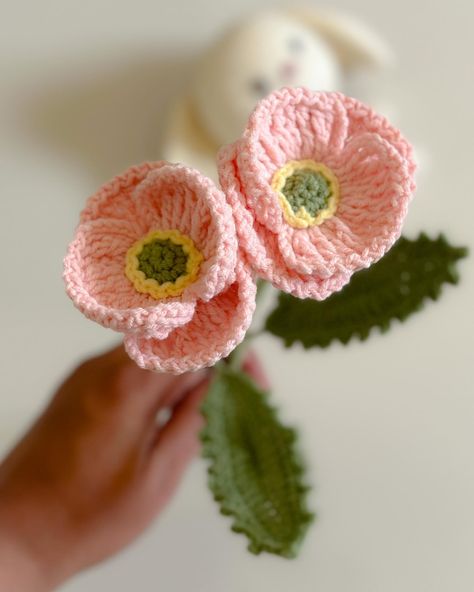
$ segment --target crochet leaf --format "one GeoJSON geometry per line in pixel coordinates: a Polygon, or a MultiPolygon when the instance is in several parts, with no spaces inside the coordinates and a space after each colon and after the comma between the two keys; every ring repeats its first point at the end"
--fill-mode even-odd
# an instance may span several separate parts
{"type": "Polygon", "coordinates": [[[296,431],[281,424],[274,409],[268,403],[268,395],[257,387],[248,376],[229,369],[224,369],[219,372],[208,393],[203,408],[206,425],[201,435],[203,443],[203,456],[210,460],[209,472],[209,486],[220,507],[221,514],[233,516],[232,530],[246,535],[249,541],[248,551],[257,554],[263,551],[289,558],[295,557],[303,537],[313,517],[306,507],[306,495],[308,488],[302,483],[303,468],[295,449],[296,431]]]}
{"type": "Polygon", "coordinates": [[[317,346],[325,348],[336,339],[345,344],[355,335],[365,341],[373,327],[379,327],[383,333],[388,330],[393,319],[403,321],[413,313],[421,309],[427,297],[437,301],[444,283],[456,284],[459,278],[455,266],[456,262],[467,255],[467,249],[451,246],[442,235],[433,241],[423,233],[414,241],[402,237],[385,257],[368,269],[358,272],[344,289],[324,301],[300,300],[282,292],[276,309],[271,313],[266,322],[266,329],[273,334],[282,338],[288,347],[298,340],[306,348],[317,346]]]}

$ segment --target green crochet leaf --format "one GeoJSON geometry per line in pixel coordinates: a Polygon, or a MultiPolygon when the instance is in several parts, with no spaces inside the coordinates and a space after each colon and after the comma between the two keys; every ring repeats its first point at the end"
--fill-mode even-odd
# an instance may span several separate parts
{"type": "Polygon", "coordinates": [[[404,320],[413,313],[421,309],[426,298],[437,300],[443,283],[457,284],[459,278],[455,266],[456,262],[467,255],[467,249],[451,246],[443,235],[433,241],[423,233],[414,241],[402,237],[385,257],[368,269],[358,272],[344,289],[324,301],[301,300],[282,293],[276,309],[271,313],[266,322],[266,330],[283,339],[287,347],[298,341],[306,348],[317,346],[326,348],[334,339],[346,344],[354,335],[365,341],[373,327],[379,327],[383,333],[388,330],[393,319],[404,320]]]}
{"type": "Polygon", "coordinates": [[[289,558],[296,557],[301,542],[313,517],[306,507],[307,486],[302,483],[303,468],[295,449],[296,431],[282,425],[279,421],[275,411],[269,404],[267,394],[259,389],[246,375],[229,369],[221,369],[218,373],[206,398],[203,408],[206,425],[201,435],[203,443],[203,456],[210,460],[209,473],[209,486],[220,507],[221,514],[233,516],[232,530],[246,535],[249,540],[248,550],[256,554],[264,551],[289,558]]]}

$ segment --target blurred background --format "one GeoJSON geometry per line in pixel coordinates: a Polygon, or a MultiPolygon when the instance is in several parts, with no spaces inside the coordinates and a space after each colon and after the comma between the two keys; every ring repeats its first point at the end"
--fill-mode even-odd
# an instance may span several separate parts
{"type": "MultiPolygon", "coordinates": [[[[244,538],[229,534],[228,520],[219,515],[207,489],[204,462],[196,460],[174,502],[145,537],[118,558],[79,577],[65,587],[66,592],[130,591],[257,592],[347,592],[471,592],[474,588],[474,464],[473,311],[474,287],[472,259],[461,262],[461,285],[445,287],[442,299],[384,335],[375,332],[367,342],[305,352],[297,347],[285,353],[277,340],[261,337],[257,347],[270,372],[284,420],[299,426],[314,488],[311,501],[319,516],[297,560],[291,562],[266,556],[255,558],[246,552],[244,538]]],[[[58,0],[4,2],[0,27],[0,246],[1,294],[0,452],[4,452],[47,401],[58,382],[80,359],[113,343],[118,337],[83,318],[66,298],[61,278],[62,259],[86,197],[105,181],[135,163],[188,149],[188,143],[173,144],[181,124],[175,108],[190,95],[189,78],[196,73],[195,59],[231,25],[259,11],[287,6],[268,0],[136,1],[83,0],[79,3],[58,0]]],[[[405,234],[413,239],[421,229],[434,237],[442,230],[453,243],[473,247],[474,195],[472,185],[474,109],[472,5],[465,0],[437,3],[424,1],[337,0],[323,6],[354,16],[379,38],[364,33],[377,60],[373,71],[351,67],[358,59],[353,47],[346,56],[337,85],[384,110],[414,143],[421,162],[418,194],[411,208],[405,234]]],[[[320,4],[305,5],[316,14],[320,4]]]]}

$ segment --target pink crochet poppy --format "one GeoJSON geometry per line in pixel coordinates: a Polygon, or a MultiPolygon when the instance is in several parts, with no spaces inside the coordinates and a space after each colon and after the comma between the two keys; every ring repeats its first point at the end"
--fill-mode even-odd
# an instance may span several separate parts
{"type": "Polygon", "coordinates": [[[208,302],[198,302],[192,321],[173,331],[167,339],[148,338],[138,334],[130,334],[125,337],[125,346],[128,353],[140,367],[151,370],[172,373],[182,373],[213,365],[219,360],[229,355],[243,339],[252,319],[256,303],[256,285],[246,267],[239,263],[235,280],[227,289],[208,302]]]}
{"type": "MultiPolygon", "coordinates": [[[[236,280],[237,240],[231,210],[223,194],[211,181],[192,169],[163,162],[155,162],[133,167],[101,188],[87,203],[74,239],[70,245],[65,260],[64,275],[67,292],[77,307],[90,319],[129,336],[127,342],[132,343],[132,335],[169,342],[178,328],[190,325],[190,331],[204,321],[211,310],[220,319],[227,314],[229,300],[240,307],[240,316],[234,320],[231,327],[226,327],[228,341],[209,340],[214,347],[208,358],[215,361],[229,353],[229,345],[236,347],[248,327],[254,307],[253,280],[242,272],[236,280]],[[247,287],[236,290],[241,284],[247,287]]],[[[155,370],[166,367],[169,372],[183,372],[205,364],[198,346],[195,358],[190,350],[185,362],[177,366],[164,360],[154,365],[155,370]]],[[[163,357],[173,358],[174,351],[161,349],[163,357]]]]}
{"type": "Polygon", "coordinates": [[[252,115],[241,139],[221,149],[218,160],[221,185],[233,209],[239,241],[248,262],[260,276],[272,282],[277,288],[302,298],[324,299],[348,283],[352,274],[363,267],[367,267],[382,257],[400,235],[408,204],[415,188],[414,179],[415,165],[410,145],[386,120],[358,101],[338,93],[315,92],[299,88],[287,88],[274,93],[259,103],[252,115]]]}

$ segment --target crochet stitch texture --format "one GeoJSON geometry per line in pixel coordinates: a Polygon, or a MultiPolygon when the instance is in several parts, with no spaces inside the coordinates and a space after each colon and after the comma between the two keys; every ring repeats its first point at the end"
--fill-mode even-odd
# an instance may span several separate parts
{"type": "Polygon", "coordinates": [[[185,287],[195,281],[198,276],[201,262],[203,258],[201,254],[195,247],[193,241],[176,230],[166,231],[154,231],[137,242],[127,251],[125,273],[137,291],[148,294],[157,299],[172,296],[178,296],[184,291],[185,287]]]}
{"type": "MultiPolygon", "coordinates": [[[[164,162],[154,162],[131,168],[105,185],[89,199],[81,215],[81,220],[64,262],[64,276],[67,292],[77,307],[89,318],[109,328],[124,333],[127,351],[140,366],[155,370],[180,373],[216,363],[240,343],[251,321],[255,305],[255,283],[243,265],[237,266],[237,240],[231,210],[223,194],[211,181],[193,169],[164,162]],[[199,262],[199,271],[177,296],[158,298],[138,290],[126,273],[127,254],[134,244],[156,231],[164,231],[166,237],[179,233],[194,245],[202,258],[199,262]]],[[[170,257],[169,250],[164,250],[165,257],[170,257]]],[[[172,281],[161,286],[174,286],[172,281]]]]}
{"type": "Polygon", "coordinates": [[[358,101],[338,93],[315,92],[302,88],[285,88],[270,95],[257,105],[241,138],[219,151],[218,166],[222,190],[194,169],[162,161],[135,166],[103,186],[87,203],[65,259],[64,276],[67,292],[75,304],[88,318],[124,334],[127,353],[143,368],[175,374],[212,365],[229,354],[243,339],[254,314],[256,289],[254,275],[269,281],[277,288],[298,297],[323,300],[346,285],[355,272],[379,260],[398,238],[414,188],[415,164],[411,146],[389,122],[358,101]]]}
{"type": "Polygon", "coordinates": [[[222,148],[218,156],[219,177],[223,189],[232,207],[240,244],[246,261],[259,276],[273,283],[277,288],[301,298],[325,299],[348,283],[353,273],[372,264],[384,255],[400,235],[408,204],[415,188],[414,179],[415,163],[410,145],[388,121],[358,101],[338,93],[315,92],[302,88],[287,88],[273,93],[260,102],[251,116],[243,136],[234,143],[222,148]],[[337,208],[320,223],[311,226],[311,221],[298,227],[288,221],[278,192],[274,188],[273,179],[289,161],[309,161],[326,166],[338,180],[340,192],[337,208]]]}

